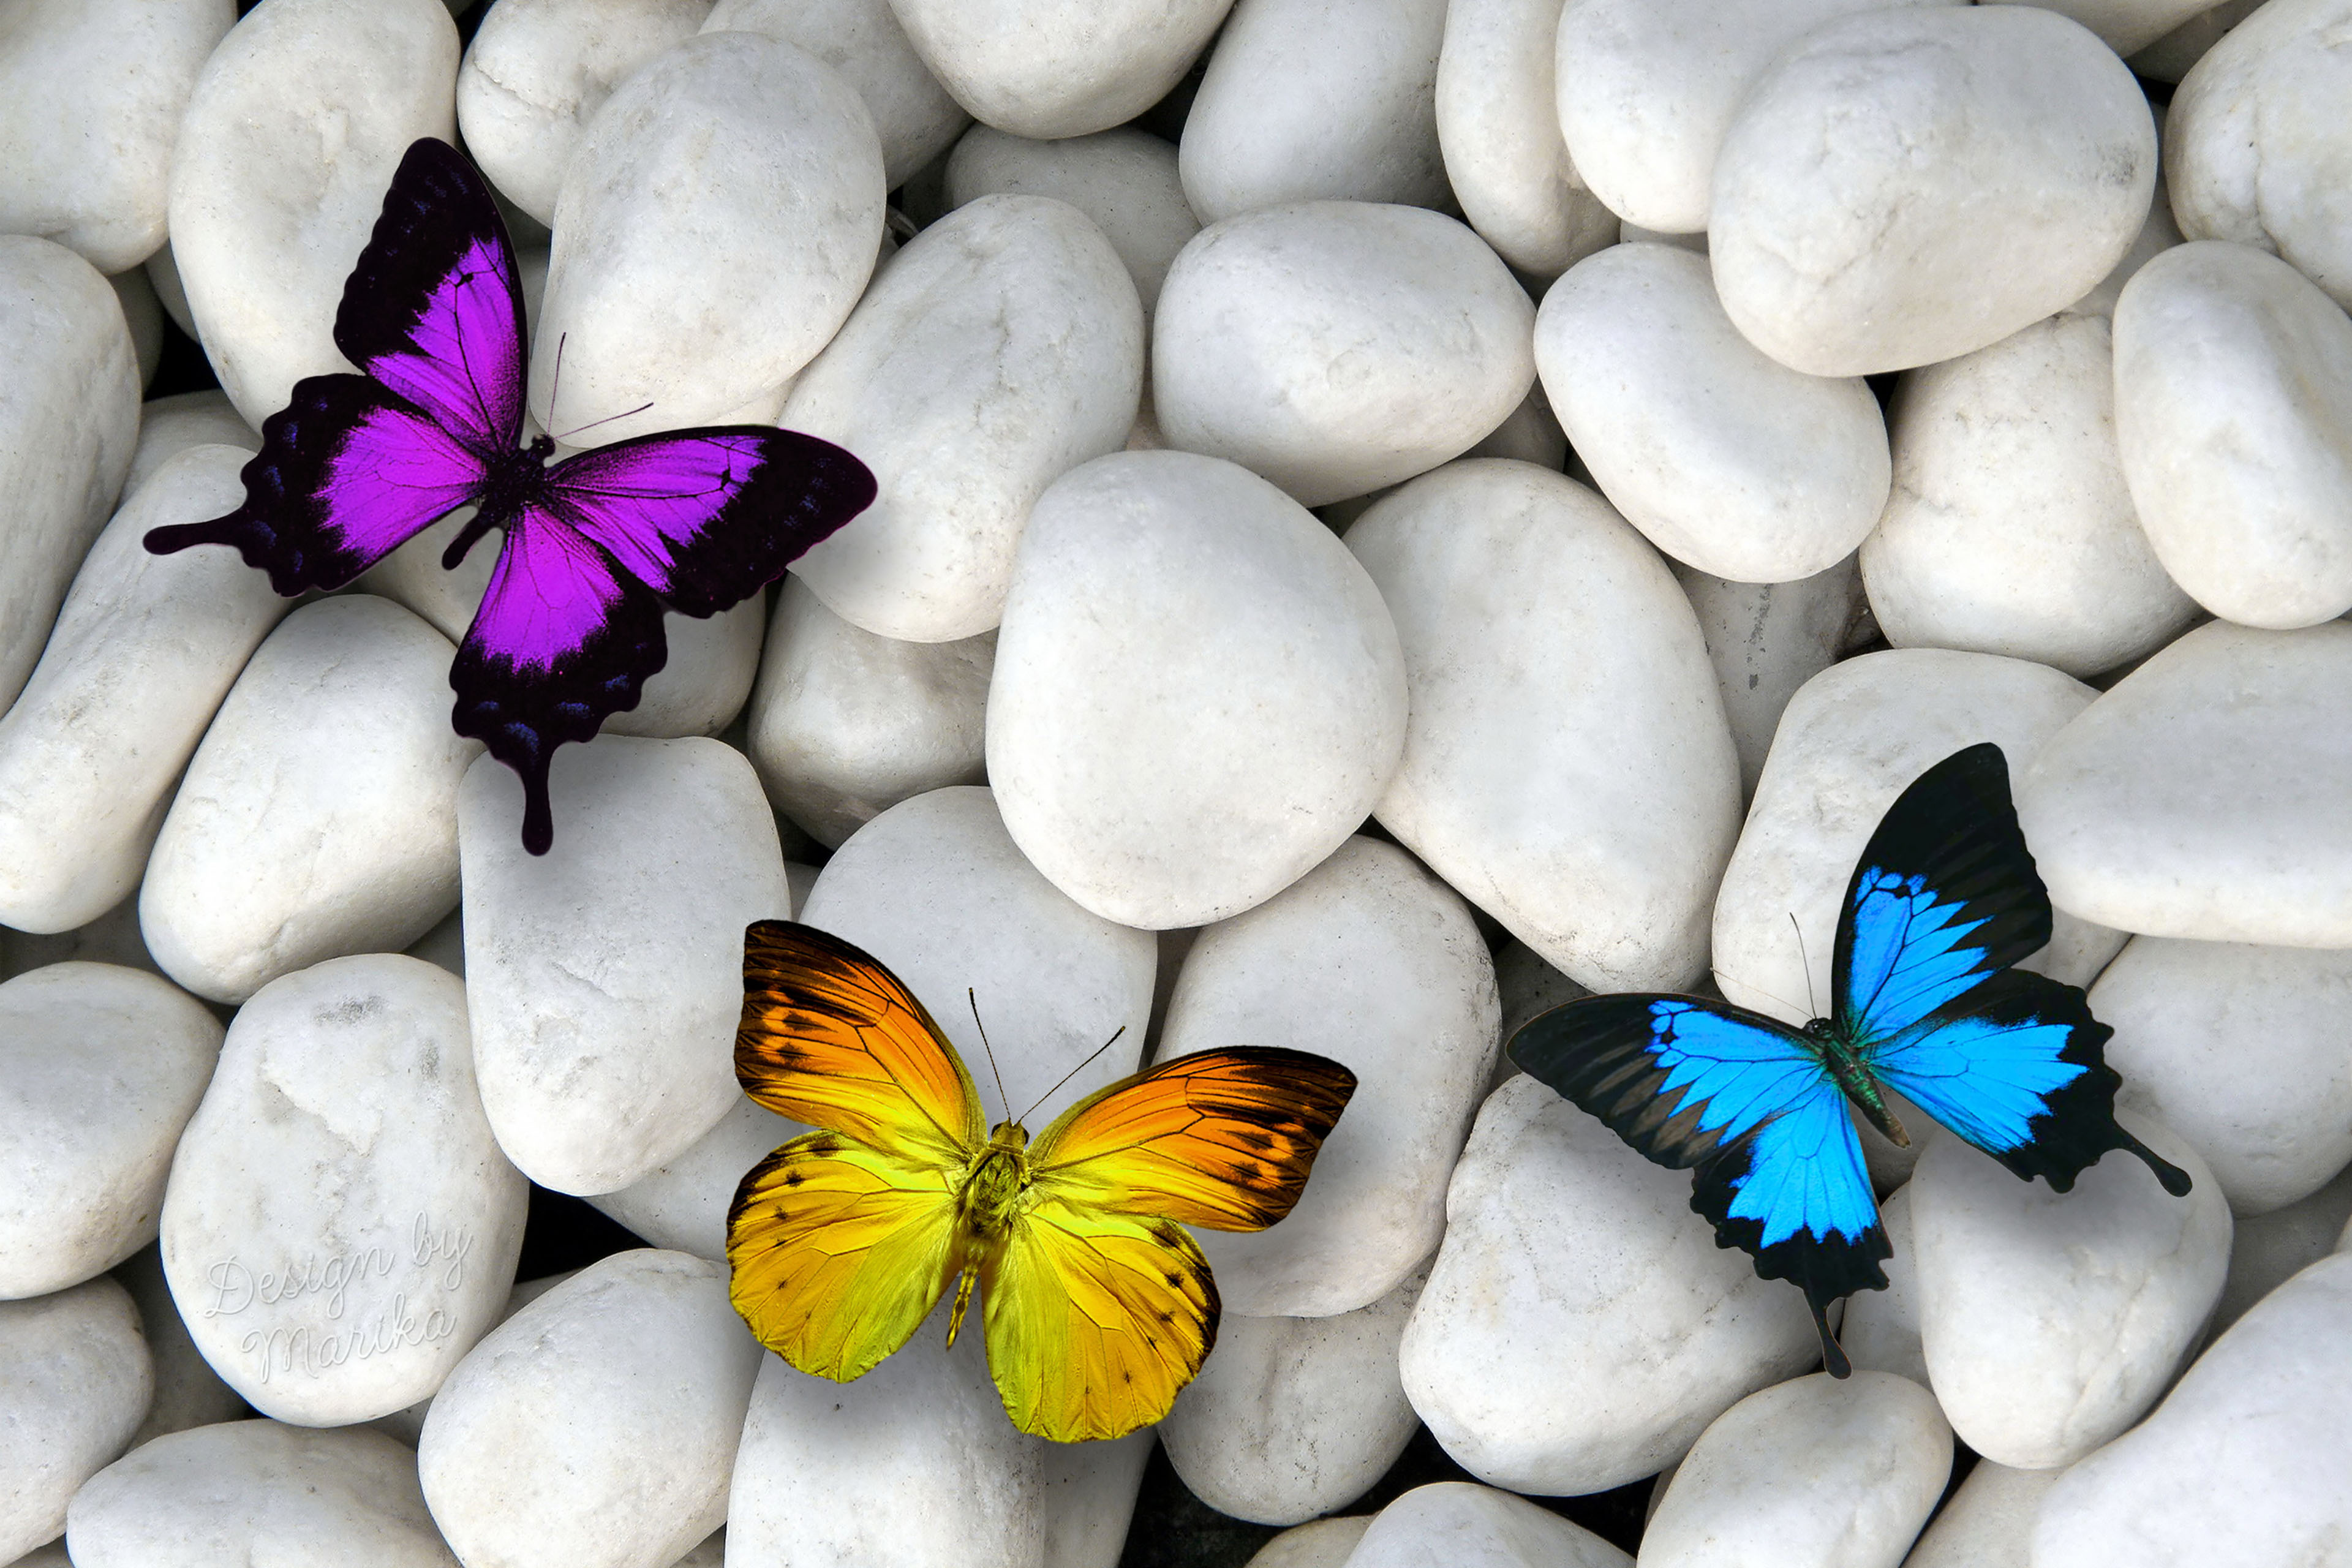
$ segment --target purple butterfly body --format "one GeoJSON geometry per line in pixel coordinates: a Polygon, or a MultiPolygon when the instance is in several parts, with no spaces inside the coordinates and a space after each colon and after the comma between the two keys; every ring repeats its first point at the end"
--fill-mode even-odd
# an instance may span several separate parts
{"type": "Polygon", "coordinates": [[[527,351],[519,269],[487,185],[456,149],[429,138],[412,144],[389,187],[383,214],[347,284],[333,331],[337,346],[365,373],[302,379],[286,408],[264,421],[262,450],[245,468],[246,504],[223,518],[151,531],[145,546],[159,554],[203,543],[233,544],[286,595],[341,586],[436,520],[469,502],[479,509],[443,559],[451,567],[491,528],[503,531],[501,548],[478,610],[452,665],[453,726],[520,774],[527,793],[522,843],[534,855],[551,847],[548,761],[557,745],[591,739],[607,715],[635,706],[645,681],[666,664],[663,606],[704,617],[749,597],[873,500],[875,479],[855,456],[813,437],[765,426],[709,427],[628,439],[546,467],[555,444],[543,436],[522,447],[527,351]]]}

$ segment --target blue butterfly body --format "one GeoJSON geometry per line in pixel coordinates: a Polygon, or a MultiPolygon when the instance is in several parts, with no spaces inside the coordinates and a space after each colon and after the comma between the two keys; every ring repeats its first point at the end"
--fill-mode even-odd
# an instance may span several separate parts
{"type": "Polygon", "coordinates": [[[1966,749],[1922,773],[1886,813],[1857,865],[1843,903],[1833,964],[1833,1015],[1796,1029],[1746,1009],[1687,995],[1602,995],[1574,1002],[1533,1019],[1514,1036],[1508,1053],[1517,1065],[1604,1121],[1653,1162],[1696,1171],[1692,1206],[1717,1225],[1718,1243],[1749,1251],[1762,1278],[1790,1279],[1806,1291],[1832,1373],[1851,1370],[1827,1326],[1827,1304],[1857,1289],[1885,1288],[1882,1261],[1890,1255],[1849,1106],[1899,1144],[1909,1139],[1887,1106],[1892,1089],[2027,1180],[2040,1175],[2062,1192],[2110,1149],[2127,1149],[2147,1163],[2169,1192],[2185,1194],[2189,1180],[2116,1124],[2112,1100],[2119,1081],[2100,1055],[2110,1030],[2092,1017],[2083,991],[2012,967],[2049,942],[2051,906],[2017,826],[2001,752],[1986,743],[1966,749]]]}

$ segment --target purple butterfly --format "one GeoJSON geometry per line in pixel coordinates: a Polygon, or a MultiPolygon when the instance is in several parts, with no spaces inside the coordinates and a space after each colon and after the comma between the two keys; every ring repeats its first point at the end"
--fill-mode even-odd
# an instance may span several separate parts
{"type": "Polygon", "coordinates": [[[524,447],[525,319],[516,259],[486,184],[455,147],[426,138],[410,146],[387,191],[383,213],[347,283],[332,331],[337,347],[367,374],[315,376],[296,383],[289,406],[264,421],[262,449],[245,468],[246,504],[224,518],[151,531],[144,544],[158,554],[204,543],[233,544],[286,595],[341,586],[440,517],[468,502],[480,509],[442,558],[450,568],[492,527],[505,534],[488,585],[451,668],[453,726],[521,775],[527,795],[521,842],[535,856],[550,848],[549,762],[557,745],[593,738],[606,715],[635,707],[644,682],[667,663],[662,607],[705,617],[749,597],[874,500],[876,480],[856,457],[817,437],[766,426],[705,427],[625,440],[546,467],[555,442],[541,435],[524,447]]]}

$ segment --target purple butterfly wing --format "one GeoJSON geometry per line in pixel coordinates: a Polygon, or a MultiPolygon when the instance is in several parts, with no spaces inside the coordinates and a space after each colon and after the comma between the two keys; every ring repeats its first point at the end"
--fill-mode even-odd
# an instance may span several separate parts
{"type": "Polygon", "coordinates": [[[544,494],[547,507],[607,551],[616,563],[681,613],[703,617],[734,605],[782,574],[789,563],[870,504],[877,491],[873,475],[854,455],[815,437],[770,427],[730,426],[669,433],[625,441],[578,455],[550,470],[544,494]]]}
{"type": "Polygon", "coordinates": [[[548,765],[557,745],[593,739],[604,716],[635,707],[644,681],[667,663],[661,605],[654,594],[620,569],[601,548],[535,506],[527,506],[509,527],[477,615],[451,666],[450,683],[457,697],[452,724],[458,734],[483,740],[491,754],[520,774],[526,791],[523,844],[531,854],[544,854],[551,843],[548,765]]]}

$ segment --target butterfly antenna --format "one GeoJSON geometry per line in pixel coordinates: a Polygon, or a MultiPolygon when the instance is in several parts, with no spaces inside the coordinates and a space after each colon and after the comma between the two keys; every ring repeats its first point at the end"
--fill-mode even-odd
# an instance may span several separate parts
{"type": "Polygon", "coordinates": [[[1026,1109],[1016,1121],[1025,1121],[1026,1117],[1084,1068],[1110,1047],[1125,1033],[1127,1026],[1122,1024],[1108,1039],[1066,1073],[1026,1109]]]}
{"type": "MultiPolygon", "coordinates": [[[[601,425],[645,412],[654,406],[654,402],[649,402],[630,410],[624,411],[576,427],[552,437],[557,442],[568,442],[571,437],[601,425]]],[[[551,415],[553,405],[551,397],[551,415]]]]}
{"type": "Polygon", "coordinates": [[[559,335],[558,352],[553,372],[548,416],[542,426],[543,429],[552,426],[552,413],[560,396],[561,374],[564,349],[568,340],[568,331],[559,335]]]}
{"type": "Polygon", "coordinates": [[[1809,1004],[1808,1017],[1819,1017],[1822,1016],[1813,994],[1812,987],[1813,984],[1811,969],[1801,926],[1792,910],[1789,914],[1800,950],[1801,961],[1806,977],[1809,1004]]]}
{"type": "Polygon", "coordinates": [[[967,988],[968,1002],[977,1027],[999,1091],[1000,1104],[1009,1108],[1009,1100],[982,1024],[977,1010],[976,994],[971,987],[967,988]]]}

